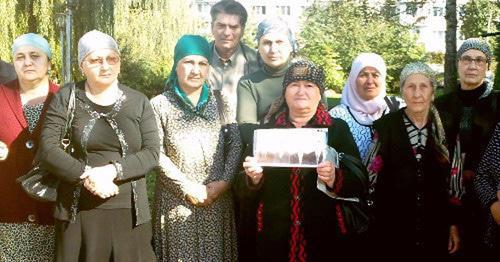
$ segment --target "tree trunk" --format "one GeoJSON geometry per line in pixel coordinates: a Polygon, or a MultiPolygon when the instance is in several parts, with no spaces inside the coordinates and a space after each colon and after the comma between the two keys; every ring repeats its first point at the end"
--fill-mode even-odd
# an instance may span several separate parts
{"type": "MultiPolygon", "coordinates": [[[[495,49],[495,54],[496,58],[495,59],[497,62],[496,70],[495,74],[494,83],[494,88],[498,90],[500,90],[500,46],[497,44],[496,44],[495,49]]],[[[497,22],[496,27],[497,32],[500,32],[500,23],[498,23],[497,22]]],[[[497,42],[495,43],[500,43],[500,36],[496,35],[498,36],[494,36],[497,42]]]]}
{"type": "Polygon", "coordinates": [[[446,47],[445,59],[444,70],[444,84],[446,92],[450,92],[454,91],[457,81],[457,46],[456,42],[457,22],[457,16],[456,11],[457,9],[456,0],[446,0],[446,13],[445,17],[446,21],[446,31],[445,35],[446,47]]]}

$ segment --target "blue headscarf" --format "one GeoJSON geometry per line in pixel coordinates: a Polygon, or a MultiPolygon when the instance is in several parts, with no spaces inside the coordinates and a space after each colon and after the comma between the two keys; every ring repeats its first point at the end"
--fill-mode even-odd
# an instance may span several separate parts
{"type": "Polygon", "coordinates": [[[259,44],[261,37],[267,34],[272,33],[282,33],[288,36],[289,43],[292,47],[292,52],[297,54],[298,48],[298,44],[296,39],[293,33],[288,25],[286,21],[278,17],[279,18],[268,18],[260,22],[257,29],[256,38],[257,44],[259,44]]]}
{"type": "Polygon", "coordinates": [[[12,55],[14,56],[18,49],[23,46],[29,46],[34,47],[42,51],[47,56],[50,61],[51,57],[51,51],[50,46],[48,42],[45,38],[40,35],[33,33],[28,33],[20,36],[15,39],[12,46],[12,55]]]}
{"type": "Polygon", "coordinates": [[[202,86],[202,90],[200,98],[196,106],[193,105],[183,90],[179,86],[176,70],[177,65],[180,60],[185,57],[191,55],[199,55],[205,57],[209,61],[210,54],[210,50],[208,41],[204,37],[197,35],[183,35],[176,44],[174,51],[174,62],[169,76],[166,83],[167,87],[172,86],[175,93],[180,98],[183,103],[193,108],[197,112],[203,109],[208,101],[209,93],[209,87],[205,82],[202,86]]]}

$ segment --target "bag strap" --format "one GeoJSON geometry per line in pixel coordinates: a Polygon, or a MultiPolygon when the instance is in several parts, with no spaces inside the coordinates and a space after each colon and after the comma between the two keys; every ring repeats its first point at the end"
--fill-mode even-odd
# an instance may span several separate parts
{"type": "Polygon", "coordinates": [[[65,128],[64,134],[61,140],[61,146],[62,144],[64,150],[66,150],[69,145],[71,140],[70,136],[72,123],[73,123],[74,113],[76,105],[76,103],[75,84],[73,82],[70,87],[70,92],[67,109],[66,115],[66,119],[65,128]]]}
{"type": "Polygon", "coordinates": [[[224,102],[222,98],[222,94],[221,90],[213,90],[213,93],[216,100],[218,112],[219,112],[219,117],[222,125],[226,125],[226,115],[223,108],[224,106],[224,102]]]}
{"type": "Polygon", "coordinates": [[[364,188],[368,188],[369,184],[369,181],[367,171],[361,160],[348,154],[343,153],[339,153],[339,157],[342,164],[350,170],[362,184],[364,188]]]}
{"type": "Polygon", "coordinates": [[[393,96],[389,97],[390,96],[385,96],[384,99],[389,109],[389,112],[394,112],[398,110],[399,110],[400,104],[400,103],[397,99],[397,98],[393,96]]]}

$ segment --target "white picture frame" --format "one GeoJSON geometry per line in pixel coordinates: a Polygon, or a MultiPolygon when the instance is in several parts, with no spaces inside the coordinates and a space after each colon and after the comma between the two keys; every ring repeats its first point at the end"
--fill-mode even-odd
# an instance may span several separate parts
{"type": "Polygon", "coordinates": [[[325,161],[327,144],[328,132],[328,128],[277,128],[275,129],[259,129],[254,131],[254,141],[253,148],[254,156],[260,166],[279,167],[295,167],[316,168],[320,162],[325,161]]]}

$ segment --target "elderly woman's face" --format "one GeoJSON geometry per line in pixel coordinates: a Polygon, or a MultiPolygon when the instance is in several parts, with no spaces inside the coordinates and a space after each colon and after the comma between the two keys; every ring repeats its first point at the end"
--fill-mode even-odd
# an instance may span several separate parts
{"type": "Polygon", "coordinates": [[[458,73],[461,84],[461,89],[474,89],[480,86],[483,82],[488,68],[488,64],[483,62],[483,63],[478,62],[478,60],[486,61],[486,55],[479,50],[471,49],[462,54],[458,62],[458,73]],[[471,59],[477,59],[474,62],[470,61],[465,61],[471,59]]]}
{"type": "Polygon", "coordinates": [[[86,56],[81,65],[81,68],[83,73],[87,79],[87,81],[100,85],[105,86],[111,85],[117,78],[120,71],[121,64],[119,55],[113,50],[109,49],[101,49],[93,52],[86,56]]]}
{"type": "Polygon", "coordinates": [[[316,110],[319,103],[321,99],[321,95],[319,87],[315,83],[308,81],[296,81],[291,83],[286,87],[285,94],[285,100],[288,107],[291,112],[305,111],[310,110],[316,110]]]}
{"type": "Polygon", "coordinates": [[[424,113],[429,111],[431,104],[433,100],[434,93],[434,89],[430,79],[426,76],[421,74],[413,74],[408,76],[402,88],[402,96],[407,106],[407,110],[411,113],[424,113]]]}
{"type": "Polygon", "coordinates": [[[209,64],[208,59],[204,57],[199,55],[190,55],[183,58],[177,63],[176,70],[179,86],[184,90],[188,89],[189,90],[197,89],[201,87],[206,79],[209,71],[209,64]]]}
{"type": "Polygon", "coordinates": [[[14,55],[13,62],[19,81],[24,82],[36,82],[48,77],[47,73],[50,67],[50,62],[46,54],[39,49],[31,46],[20,46],[14,55]]]}
{"type": "Polygon", "coordinates": [[[273,68],[279,68],[286,64],[290,56],[292,51],[292,47],[289,40],[288,35],[284,33],[275,33],[264,34],[259,41],[259,45],[258,50],[261,57],[265,64],[273,68]]]}
{"type": "Polygon", "coordinates": [[[356,79],[356,90],[358,94],[363,100],[367,101],[371,100],[375,98],[380,94],[381,90],[382,82],[382,78],[380,74],[376,68],[367,66],[363,68],[359,73],[356,79]]]}

